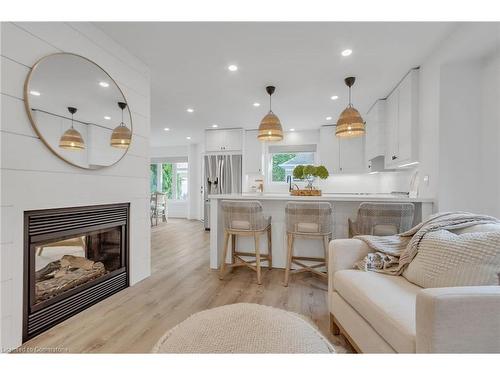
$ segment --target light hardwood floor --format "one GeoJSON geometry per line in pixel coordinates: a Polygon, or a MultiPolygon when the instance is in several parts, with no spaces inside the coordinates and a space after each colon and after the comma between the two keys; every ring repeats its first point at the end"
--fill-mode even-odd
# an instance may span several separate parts
{"type": "Polygon", "coordinates": [[[95,352],[102,353],[147,353],[166,331],[198,311],[226,304],[245,302],[264,304],[300,313],[312,319],[326,336],[343,352],[347,346],[342,338],[331,335],[328,330],[329,322],[327,304],[327,284],[317,277],[301,274],[292,277],[288,288],[282,286],[284,271],[278,269],[264,270],[262,286],[256,285],[256,273],[244,267],[227,274],[223,281],[219,281],[217,272],[209,269],[209,233],[204,231],[203,225],[197,221],[171,219],[166,223],[152,229],[152,276],[133,286],[118,293],[25,343],[22,347],[56,348],[75,353],[95,352]]]}

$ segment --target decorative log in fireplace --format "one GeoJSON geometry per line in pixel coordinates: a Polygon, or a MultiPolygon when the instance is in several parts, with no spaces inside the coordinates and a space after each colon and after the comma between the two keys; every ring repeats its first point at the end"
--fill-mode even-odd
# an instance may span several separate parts
{"type": "Polygon", "coordinates": [[[128,286],[128,237],[129,203],[121,204],[29,211],[25,212],[24,281],[24,308],[23,341],[28,340],[58,323],[128,286]]]}

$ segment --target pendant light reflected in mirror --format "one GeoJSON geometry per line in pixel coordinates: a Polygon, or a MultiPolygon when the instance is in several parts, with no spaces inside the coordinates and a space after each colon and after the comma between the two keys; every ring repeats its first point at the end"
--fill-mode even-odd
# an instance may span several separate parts
{"type": "Polygon", "coordinates": [[[336,131],[335,133],[337,137],[346,137],[344,138],[361,136],[365,134],[365,123],[362,118],[358,110],[352,106],[351,97],[351,88],[355,81],[355,77],[345,77],[345,83],[349,88],[349,102],[347,107],[340,115],[336,125],[336,131]]]}
{"type": "Polygon", "coordinates": [[[71,125],[70,129],[66,130],[60,139],[59,143],[59,147],[68,150],[73,150],[77,151],[85,149],[85,144],[83,139],[80,133],[74,128],[73,123],[73,118],[78,108],[72,107],[67,108],[71,115],[71,125]]]}
{"type": "Polygon", "coordinates": [[[119,106],[122,112],[122,119],[120,124],[113,131],[111,135],[111,139],[110,143],[112,147],[119,148],[128,148],[131,142],[132,134],[129,128],[125,124],[123,120],[123,112],[127,105],[125,102],[118,102],[118,106],[119,106]]]}
{"type": "Polygon", "coordinates": [[[267,115],[262,119],[259,127],[258,138],[261,141],[281,141],[283,138],[283,132],[281,124],[279,119],[272,111],[272,101],[271,97],[275,90],[275,86],[267,86],[266,91],[269,95],[270,105],[270,109],[267,115]]]}

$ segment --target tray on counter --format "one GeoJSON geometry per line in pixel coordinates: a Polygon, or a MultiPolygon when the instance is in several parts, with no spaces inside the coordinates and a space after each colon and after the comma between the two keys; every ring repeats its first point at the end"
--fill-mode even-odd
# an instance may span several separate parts
{"type": "Polygon", "coordinates": [[[322,191],[318,189],[298,189],[294,190],[291,190],[290,193],[293,196],[320,196],[322,195],[322,191]]]}

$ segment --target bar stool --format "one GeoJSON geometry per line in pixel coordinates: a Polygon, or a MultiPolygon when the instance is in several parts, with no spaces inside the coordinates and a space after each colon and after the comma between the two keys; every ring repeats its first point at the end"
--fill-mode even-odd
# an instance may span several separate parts
{"type": "Polygon", "coordinates": [[[349,232],[349,237],[351,238],[357,235],[367,235],[384,236],[397,234],[408,230],[412,228],[414,217],[414,203],[378,203],[362,202],[359,207],[355,223],[348,218],[349,232]]]}
{"type": "Polygon", "coordinates": [[[287,262],[285,272],[284,285],[288,286],[289,277],[290,273],[311,272],[326,279],[328,278],[328,272],[324,273],[317,270],[320,267],[327,267],[328,261],[328,247],[332,234],[332,206],[326,202],[288,202],[285,209],[286,217],[286,225],[288,245],[287,262]],[[324,257],[316,257],[294,256],[294,241],[296,237],[315,239],[322,239],[324,250],[324,257]],[[292,263],[302,267],[296,270],[291,271],[292,263]],[[313,262],[313,264],[307,265],[303,261],[313,262]]]}
{"type": "Polygon", "coordinates": [[[271,217],[265,217],[262,212],[262,205],[257,201],[235,201],[223,200],[221,204],[223,216],[224,236],[224,244],[223,255],[220,267],[219,279],[223,279],[226,266],[233,267],[245,266],[257,272],[257,283],[261,285],[261,261],[268,261],[268,269],[272,269],[272,251],[271,228],[271,217]],[[236,248],[236,236],[254,236],[255,253],[238,251],[236,248]],[[260,235],[267,233],[268,250],[266,254],[261,254],[260,247],[260,235]],[[230,236],[232,247],[232,260],[231,264],[226,265],[226,260],[228,249],[228,244],[230,236]],[[242,257],[250,257],[255,259],[247,260],[243,259],[242,257]]]}

